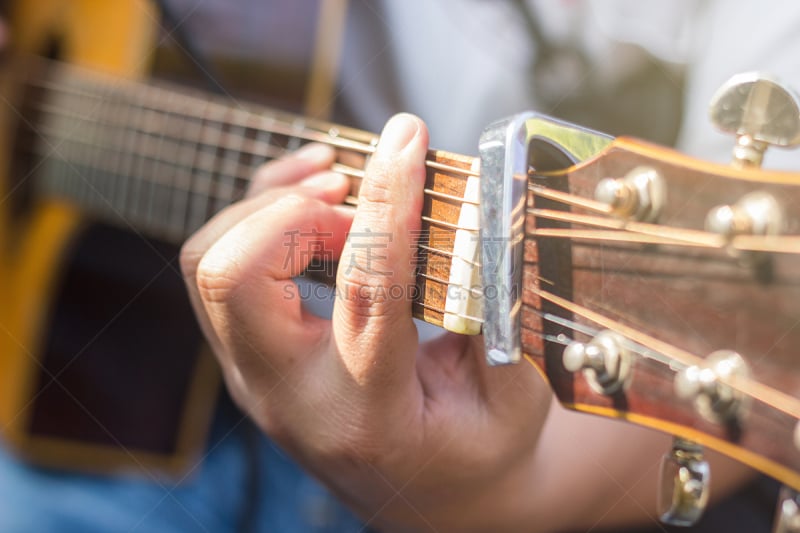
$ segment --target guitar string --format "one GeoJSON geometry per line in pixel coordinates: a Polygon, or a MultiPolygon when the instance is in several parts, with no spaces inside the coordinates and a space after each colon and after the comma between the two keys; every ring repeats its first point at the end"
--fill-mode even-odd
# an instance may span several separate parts
{"type": "MultiPolygon", "coordinates": [[[[645,358],[669,367],[670,371],[675,372],[687,367],[702,364],[703,359],[669,344],[652,338],[644,334],[637,334],[635,339],[631,337],[629,328],[610,319],[595,320],[602,316],[569,301],[560,299],[556,296],[545,291],[534,291],[541,297],[577,315],[599,324],[606,329],[618,332],[624,337],[624,344],[627,349],[645,358]]],[[[797,420],[800,416],[800,403],[795,398],[780,391],[747,378],[739,377],[727,378],[721,377],[720,382],[750,398],[760,402],[797,420]]],[[[595,336],[599,331],[587,326],[525,305],[533,312],[545,320],[591,337],[595,336]]],[[[574,340],[560,336],[555,336],[546,334],[524,325],[524,329],[545,340],[567,346],[574,340]]],[[[444,309],[415,301],[415,305],[441,313],[445,313],[444,309]]],[[[483,322],[481,318],[454,313],[463,318],[483,322]]]]}
{"type": "MultiPolygon", "coordinates": [[[[704,359],[668,343],[659,340],[639,331],[556,295],[533,287],[532,292],[542,298],[574,314],[582,317],[602,327],[616,332],[626,338],[668,358],[668,362],[671,368],[676,363],[689,367],[694,366],[702,366],[704,359]]],[[[736,376],[718,376],[719,382],[739,392],[745,396],[765,404],[796,419],[800,419],[800,402],[795,397],[746,377],[736,376]]]]}
{"type": "MultiPolygon", "coordinates": [[[[571,239],[600,240],[694,247],[719,250],[724,249],[739,252],[760,252],[769,253],[800,254],[800,236],[792,235],[737,235],[729,240],[723,236],[710,232],[623,220],[612,218],[605,218],[555,210],[528,208],[526,212],[537,217],[581,225],[611,228],[616,231],[591,231],[562,228],[538,228],[529,234],[530,236],[555,237],[571,239]]],[[[565,200],[568,195],[562,194],[552,195],[552,199],[565,200]]],[[[578,198],[577,202],[570,202],[570,206],[580,204],[583,199],[578,198]]],[[[541,194],[545,189],[537,188],[533,193],[541,194]]]]}
{"type": "MultiPolygon", "coordinates": [[[[571,329],[588,337],[595,337],[599,332],[599,330],[559,316],[544,312],[528,304],[522,304],[527,308],[528,312],[539,316],[545,320],[554,324],[571,329]]],[[[677,364],[666,356],[637,343],[625,338],[624,342],[627,349],[644,357],[669,366],[675,371],[677,364]]],[[[555,336],[549,335],[549,340],[551,340],[565,346],[575,340],[562,335],[555,336]]],[[[540,332],[530,326],[522,325],[521,328],[536,334],[542,336],[540,332]]]]}
{"type": "MultiPolygon", "coordinates": [[[[418,245],[418,247],[427,251],[441,255],[451,259],[456,255],[447,250],[436,246],[436,243],[441,243],[442,241],[438,238],[429,239],[428,242],[433,243],[433,246],[426,244],[424,240],[424,233],[420,235],[423,240],[418,245]]],[[[445,232],[450,233],[455,231],[454,226],[445,222],[441,222],[430,217],[424,217],[427,222],[431,224],[442,224],[445,232]]],[[[87,206],[92,211],[104,212],[103,206],[98,206],[91,204],[93,203],[89,201],[87,206]],[[92,209],[96,207],[99,209],[92,209]]],[[[350,202],[351,207],[357,205],[357,198],[350,196],[345,200],[350,202]]],[[[480,264],[473,261],[467,261],[472,265],[477,267],[480,264]]],[[[453,236],[449,236],[447,240],[450,241],[453,236]]]]}
{"type": "Polygon", "coordinates": [[[567,205],[579,207],[598,213],[609,215],[612,213],[611,207],[606,204],[591,199],[578,196],[558,190],[548,188],[539,184],[529,184],[528,189],[531,192],[540,197],[557,201],[567,205]]]}
{"type": "MultiPolygon", "coordinates": [[[[778,390],[746,377],[736,377],[732,379],[721,378],[720,382],[741,393],[745,396],[772,408],[764,416],[781,413],[792,418],[794,422],[798,422],[798,404],[795,398],[778,390]],[[794,404],[793,410],[786,401],[794,404]],[[781,405],[789,406],[785,408],[778,407],[781,405]]],[[[625,346],[627,349],[644,357],[660,363],[668,367],[670,372],[677,372],[681,370],[679,363],[669,357],[650,348],[632,341],[623,334],[625,346]]],[[[532,313],[542,316],[547,320],[582,333],[590,337],[596,336],[597,332],[586,326],[552,315],[544,317],[545,313],[526,305],[532,313]]],[[[566,346],[574,341],[564,335],[544,335],[538,330],[523,325],[523,329],[528,331],[547,341],[566,346]]],[[[785,419],[773,417],[773,421],[787,427],[785,419]]],[[[537,365],[529,355],[526,359],[532,364],[537,365]]]]}
{"type": "MultiPolygon", "coordinates": [[[[602,232],[594,232],[571,229],[539,229],[529,232],[529,236],[554,237],[608,241],[634,242],[645,244],[663,244],[684,245],[719,249],[726,245],[726,241],[720,236],[708,233],[639,223],[627,223],[614,219],[606,219],[566,213],[554,210],[528,209],[529,214],[554,220],[567,221],[579,224],[609,227],[626,231],[602,232]]],[[[734,249],[764,251],[792,251],[800,247],[800,239],[788,237],[742,237],[735,238],[731,244],[734,249]]],[[[337,162],[331,169],[352,178],[363,179],[363,171],[337,162]]],[[[473,202],[467,202],[455,196],[425,188],[422,194],[445,201],[477,204],[473,202]]],[[[180,191],[188,189],[172,182],[156,178],[157,172],[152,178],[142,177],[138,178],[163,187],[180,191]]],[[[265,145],[265,149],[260,151],[260,155],[275,158],[282,156],[287,151],[273,145],[265,145]]],[[[464,229],[475,231],[476,229],[436,220],[426,220],[453,230],[464,229]]],[[[229,202],[234,199],[229,195],[219,195],[211,190],[204,194],[212,200],[229,202]]],[[[87,144],[96,148],[109,149],[117,149],[109,146],[95,146],[89,141],[73,138],[61,140],[87,144]]],[[[223,179],[239,179],[245,184],[250,181],[249,175],[219,176],[223,179]]],[[[357,198],[348,195],[346,203],[357,206],[357,198]]],[[[76,158],[64,158],[86,167],[87,163],[76,158]]],[[[108,166],[99,169],[116,174],[120,174],[108,166]]],[[[175,166],[180,166],[172,161],[166,160],[162,162],[175,166]]],[[[189,192],[197,192],[195,187],[188,187],[189,192]]],[[[207,185],[211,185],[212,177],[207,177],[207,185]]],[[[59,139],[57,135],[51,133],[50,138],[59,139]]],[[[126,178],[135,178],[131,175],[126,178]]]]}
{"type": "Polygon", "coordinates": [[[569,222],[575,224],[600,227],[617,230],[624,230],[634,233],[659,237],[682,242],[686,244],[707,247],[722,247],[725,242],[724,237],[711,233],[684,229],[667,226],[643,223],[624,220],[618,218],[593,216],[548,209],[527,208],[527,213],[537,217],[551,220],[569,222]]]}
{"type": "MultiPolygon", "coordinates": [[[[130,174],[125,178],[132,178],[181,192],[202,193],[212,200],[230,202],[235,199],[228,195],[221,195],[211,190],[207,192],[198,190],[198,187],[177,185],[172,181],[156,175],[149,177],[130,174]]],[[[60,158],[50,155],[50,159],[57,159],[70,162],[82,167],[86,167],[95,170],[100,170],[116,177],[121,175],[113,162],[102,165],[93,165],[85,160],[92,156],[76,156],[71,151],[60,158]]],[[[462,199],[456,196],[425,188],[422,195],[448,202],[475,205],[479,205],[475,202],[462,199]]],[[[339,163],[332,164],[331,170],[357,180],[364,179],[362,170],[339,163]]],[[[48,139],[74,144],[79,143],[98,149],[107,149],[109,146],[98,146],[86,141],[63,137],[53,134],[48,134],[48,139]]],[[[246,175],[223,175],[215,172],[219,179],[229,179],[240,180],[245,187],[252,181],[251,174],[246,175]]],[[[152,162],[177,167],[181,167],[185,170],[195,170],[195,167],[186,167],[166,159],[158,159],[144,155],[152,162]]],[[[272,146],[273,150],[266,154],[270,161],[290,152],[272,146]]],[[[40,156],[49,155],[51,151],[46,147],[38,145],[30,152],[40,156]]],[[[357,197],[348,194],[345,202],[354,206],[358,204],[357,197]]],[[[206,184],[210,185],[214,178],[206,176],[206,184]]],[[[451,224],[455,229],[471,229],[451,224]]],[[[138,154],[134,157],[143,157],[138,154]]]]}
{"type": "MultiPolygon", "coordinates": [[[[324,123],[303,117],[251,104],[245,107],[234,108],[219,102],[213,96],[203,97],[192,94],[185,89],[175,89],[127,81],[121,82],[114,80],[112,93],[104,96],[100,92],[110,84],[109,79],[97,83],[100,89],[78,80],[71,80],[67,78],[53,80],[45,79],[27,81],[29,86],[45,89],[51,94],[64,97],[80,97],[101,100],[105,98],[116,98],[115,103],[129,107],[138,111],[151,110],[164,114],[177,115],[185,119],[194,120],[201,124],[240,127],[271,134],[303,138],[307,135],[307,140],[315,140],[320,133],[325,136],[327,141],[339,148],[351,149],[367,153],[373,153],[378,137],[369,133],[324,123]],[[340,135],[343,129],[360,134],[370,141],[361,141],[340,135]],[[181,98],[173,106],[164,105],[176,94],[181,98]],[[73,87],[70,83],[79,84],[73,87]]],[[[63,114],[69,111],[59,109],[63,114]]]]}
{"type": "MultiPolygon", "coordinates": [[[[291,152],[274,144],[258,141],[254,139],[246,139],[253,145],[259,144],[259,149],[249,152],[224,146],[215,146],[199,143],[201,150],[206,147],[210,149],[222,149],[232,151],[255,158],[276,159],[291,152]]],[[[89,139],[71,136],[66,137],[43,126],[40,130],[46,134],[48,138],[69,143],[77,143],[86,145],[97,150],[113,151],[122,153],[131,149],[122,142],[108,142],[101,144],[93,142],[89,139]]],[[[155,130],[143,135],[150,136],[158,136],[160,142],[144,142],[144,148],[134,156],[148,159],[155,162],[177,167],[186,167],[171,160],[160,158],[153,153],[162,141],[162,136],[176,147],[180,147],[184,140],[177,138],[171,138],[155,130]]],[[[451,194],[427,188],[422,192],[426,195],[439,200],[474,205],[479,203],[460,198],[451,194]]],[[[331,169],[357,180],[363,180],[364,174],[363,169],[335,162],[331,169]]],[[[252,172],[220,175],[220,178],[238,180],[244,183],[250,183],[252,172]]],[[[456,167],[441,166],[442,171],[456,172],[456,167]]],[[[153,177],[148,180],[157,183],[164,182],[153,177]]],[[[115,168],[103,168],[103,170],[114,172],[115,168]]],[[[186,170],[195,170],[195,167],[189,166],[186,170]]],[[[228,138],[237,136],[228,133],[228,138]]],[[[110,161],[107,166],[114,166],[110,161]]],[[[164,181],[165,186],[172,186],[164,181]]],[[[238,167],[243,166],[239,160],[238,167]]]]}
{"type": "MultiPolygon", "coordinates": [[[[610,211],[607,205],[591,200],[532,185],[531,189],[534,193],[554,199],[568,200],[572,204],[606,214],[610,211]]],[[[178,89],[163,88],[156,85],[137,82],[126,82],[128,87],[138,89],[138,94],[152,97],[146,99],[158,109],[175,113],[176,111],[157,106],[163,101],[163,93],[174,94],[178,89]],[[151,96],[154,92],[158,96],[151,96]]],[[[307,124],[324,124],[318,121],[313,121],[288,114],[281,113],[261,107],[261,111],[270,115],[286,117],[283,125],[284,129],[283,134],[296,137],[299,132],[296,125],[298,121],[307,129],[311,129],[307,124]]],[[[201,106],[216,106],[223,111],[222,115],[233,114],[247,117],[256,113],[248,109],[233,109],[227,106],[186,93],[184,100],[187,98],[201,106]]],[[[79,84],[90,74],[102,85],[108,86],[110,78],[94,73],[88,73],[76,68],[56,63],[59,71],[73,74],[79,84]]],[[[479,176],[478,172],[430,161],[437,168],[463,176],[479,176]]],[[[325,135],[324,142],[333,143],[339,141],[338,137],[331,137],[333,131],[338,131],[338,127],[330,124],[318,126],[316,133],[325,135]]],[[[374,150],[374,145],[378,138],[372,135],[370,143],[361,143],[354,141],[351,147],[355,150],[360,149],[370,153],[374,150]]],[[[45,82],[39,82],[53,91],[64,92],[63,85],[45,82]]],[[[243,127],[251,126],[253,121],[245,120],[245,122],[226,121],[227,124],[243,127]]],[[[280,120],[269,118],[269,122],[274,126],[280,126],[280,120]]],[[[204,120],[208,119],[208,114],[205,110],[199,117],[204,120]]],[[[96,97],[96,91],[86,93],[92,97],[96,97]]],[[[774,248],[766,247],[765,251],[774,251],[774,248]]],[[[358,132],[362,135],[371,135],[365,132],[358,132]]],[[[125,92],[118,88],[117,92],[125,92]]],[[[762,243],[754,243],[754,247],[762,243]]]]}
{"type": "MultiPolygon", "coordinates": [[[[444,193],[439,193],[435,191],[427,190],[426,193],[433,196],[435,195],[440,199],[457,202],[461,200],[453,195],[448,195],[444,193]]],[[[271,152],[269,155],[276,157],[282,154],[282,150],[277,149],[272,145],[268,145],[267,147],[271,152]]],[[[360,179],[363,175],[362,171],[353,168],[349,173],[360,179]]],[[[338,165],[337,169],[341,171],[351,170],[343,165],[338,165]]],[[[428,250],[436,252],[445,252],[435,248],[427,247],[428,250]]],[[[351,203],[356,204],[356,199],[351,196],[347,198],[351,203]]],[[[438,221],[433,219],[429,219],[429,222],[437,223],[438,221]]],[[[169,186],[175,186],[171,182],[169,186]]]]}
{"type": "MultiPolygon", "coordinates": [[[[62,159],[69,161],[73,160],[80,163],[84,166],[98,166],[87,161],[92,160],[91,151],[87,160],[85,152],[79,151],[80,156],[75,155],[74,151],[62,159]]],[[[131,131],[125,132],[132,129],[129,127],[123,128],[114,126],[107,123],[104,124],[100,121],[93,121],[92,127],[102,127],[108,129],[115,129],[119,131],[118,135],[135,134],[140,132],[131,131]]],[[[449,201],[461,202],[461,199],[453,195],[427,189],[424,193],[435,196],[439,199],[449,201]]],[[[260,152],[269,152],[264,155],[276,157],[281,155],[286,151],[268,143],[260,152]]],[[[335,169],[352,175],[357,178],[363,178],[363,171],[353,168],[352,169],[341,164],[337,164],[335,169]]],[[[89,146],[93,148],[103,148],[106,150],[119,147],[116,145],[110,145],[107,141],[104,146],[89,146]]],[[[446,251],[423,245],[424,248],[435,253],[446,253],[446,251]]],[[[63,113],[52,113],[53,107],[43,108],[46,111],[51,111],[52,114],[58,114],[63,115],[63,113]]],[[[75,120],[78,119],[78,115],[66,116],[66,118],[75,120]]],[[[56,139],[60,136],[49,131],[51,137],[56,139]]],[[[452,313],[465,318],[476,318],[467,316],[459,313],[452,313]]],[[[429,222],[436,223],[440,221],[429,218],[429,222]]],[[[79,141],[83,141],[87,144],[91,145],[91,143],[79,138],[79,141]]],[[[116,167],[113,169],[114,173],[118,173],[116,167]]],[[[467,289],[474,295],[473,289],[467,289]]],[[[163,129],[160,133],[164,136],[163,129]]],[[[169,184],[174,187],[174,182],[169,184]]],[[[160,146],[164,143],[156,143],[160,146]]],[[[69,139],[74,142],[75,138],[69,139]]],[[[454,286],[454,284],[447,284],[450,286],[454,286]]],[[[157,156],[151,159],[158,159],[157,156]]],[[[449,167],[442,167],[448,170],[449,167]]],[[[453,254],[446,254],[451,257],[453,254]]],[[[242,144],[238,142],[237,146],[242,144]]],[[[163,180],[160,180],[163,186],[163,180]]],[[[62,136],[62,140],[66,140],[62,136]]],[[[144,139],[146,141],[152,139],[144,139]]],[[[114,136],[115,140],[118,137],[114,136]]],[[[103,170],[109,170],[108,168],[103,170]]]]}
{"type": "MultiPolygon", "coordinates": [[[[470,287],[462,284],[453,282],[439,278],[423,272],[416,273],[416,275],[430,281],[450,287],[454,287],[465,291],[475,298],[479,298],[483,296],[483,292],[481,287],[475,286],[470,287]]],[[[482,324],[485,321],[482,319],[474,319],[482,324]]]]}
{"type": "MultiPolygon", "coordinates": [[[[684,245],[720,249],[726,247],[740,251],[756,251],[778,253],[800,253],[800,238],[793,236],[737,236],[729,243],[721,236],[705,232],[611,219],[562,212],[554,210],[528,209],[528,213],[536,216],[579,224],[613,228],[627,232],[592,232],[570,229],[542,229],[531,232],[532,236],[654,244],[684,245]],[[649,234],[652,238],[642,237],[649,234]]],[[[580,205],[594,208],[591,201],[572,195],[554,192],[540,187],[531,187],[532,192],[562,201],[568,200],[572,205],[580,205]]],[[[355,179],[363,179],[363,170],[337,163],[333,169],[355,179]]],[[[423,194],[445,201],[468,203],[455,196],[425,188],[423,194]]],[[[283,155],[288,151],[267,143],[258,155],[275,158],[283,155]]],[[[160,178],[160,174],[156,173],[150,178],[140,178],[152,184],[178,190],[182,189],[173,183],[160,178]]],[[[236,190],[235,184],[230,195],[219,195],[211,191],[205,193],[210,199],[225,202],[232,201],[236,190]]],[[[123,150],[117,145],[95,145],[89,141],[73,138],[63,139],[69,142],[86,143],[97,148],[123,150]]],[[[220,175],[216,181],[223,179],[239,179],[246,184],[250,179],[249,175],[220,175]]],[[[216,189],[219,185],[212,176],[206,176],[206,186],[216,189]]],[[[149,156],[154,162],[178,166],[171,161],[149,156]]],[[[347,203],[357,206],[357,198],[348,195],[347,203]]],[[[451,229],[473,229],[450,224],[451,229]]],[[[189,187],[189,192],[197,192],[197,187],[189,187]]],[[[59,139],[59,135],[51,134],[52,138],[59,139]]],[[[113,173],[115,169],[103,168],[113,173]]],[[[72,161],[81,164],[86,164],[79,161],[72,161]]],[[[241,167],[241,161],[236,164],[241,167]]]]}
{"type": "Polygon", "coordinates": [[[606,242],[621,242],[656,245],[697,246],[699,247],[708,248],[708,246],[678,240],[618,231],[590,230],[561,229],[555,228],[543,228],[530,231],[527,234],[533,237],[556,238],[564,238],[570,240],[592,240],[606,242]]]}
{"type": "MultiPolygon", "coordinates": [[[[643,346],[630,343],[626,340],[625,347],[631,351],[650,359],[661,363],[669,367],[669,371],[676,371],[675,365],[670,361],[662,357],[657,353],[643,346]]],[[[785,415],[797,422],[797,417],[792,413],[781,410],[771,409],[763,414],[765,418],[771,418],[774,424],[778,424],[782,427],[794,427],[791,423],[787,424],[785,419],[780,417],[779,410],[785,415]]],[[[573,340],[562,334],[557,335],[547,334],[543,334],[529,328],[525,328],[549,343],[558,344],[565,347],[571,344],[573,340]]],[[[525,358],[533,367],[538,367],[539,365],[531,354],[525,354],[525,358]]],[[[774,404],[762,400],[760,402],[769,407],[774,407],[774,404]]],[[[770,391],[782,394],[774,389],[770,389],[770,391]]],[[[783,401],[779,397],[774,401],[783,401]]],[[[758,385],[755,381],[753,384],[758,385]]]]}
{"type": "MultiPolygon", "coordinates": [[[[143,110],[150,109],[159,112],[197,120],[204,128],[214,124],[223,128],[236,127],[313,142],[320,142],[336,148],[358,152],[364,155],[373,154],[379,137],[374,135],[369,143],[344,137],[340,128],[329,123],[326,128],[310,126],[317,122],[297,116],[283,115],[292,119],[279,119],[278,116],[283,114],[267,108],[261,108],[259,114],[256,109],[234,109],[211,100],[206,100],[186,94],[182,104],[187,105],[191,102],[205,109],[203,113],[194,114],[167,108],[163,104],[165,97],[147,99],[147,104],[134,98],[127,102],[118,102],[143,110]],[[228,115],[241,115],[238,120],[229,118],[228,115]],[[216,109],[217,116],[213,117],[216,109]]],[[[33,82],[32,85],[41,87],[55,94],[72,94],[102,100],[102,96],[95,91],[79,92],[54,82],[33,82]]],[[[454,174],[456,178],[465,179],[471,176],[479,176],[479,172],[467,168],[463,168],[432,160],[426,160],[425,165],[431,168],[454,174]]],[[[150,91],[175,92],[149,85],[126,82],[145,92],[150,91]]],[[[40,110],[69,115],[69,111],[63,108],[47,109],[47,103],[40,105],[40,110]]],[[[124,94],[123,89],[117,86],[115,95],[124,94]]],[[[87,120],[86,117],[72,114],[72,118],[87,120]]],[[[435,154],[436,150],[431,150],[431,154],[435,154]]],[[[236,150],[245,153],[249,153],[242,150],[236,150]]]]}
{"type": "Polygon", "coordinates": [[[437,307],[426,303],[422,301],[415,301],[411,304],[426,309],[427,309],[437,313],[440,313],[444,315],[451,315],[468,320],[477,322],[482,324],[484,320],[480,317],[476,317],[461,313],[448,311],[442,308],[437,307]]]}
{"type": "MultiPolygon", "coordinates": [[[[699,247],[714,249],[728,248],[739,251],[755,251],[775,253],[800,253],[800,236],[736,236],[729,242],[719,235],[693,230],[595,217],[558,211],[531,208],[526,212],[539,217],[585,225],[613,228],[617,230],[608,232],[567,229],[542,228],[527,233],[533,237],[552,237],[587,240],[699,247]]],[[[199,193],[198,186],[181,187],[168,180],[160,179],[160,174],[156,173],[149,177],[128,175],[127,178],[137,178],[155,185],[184,192],[199,193]]],[[[336,162],[331,169],[354,179],[363,179],[363,170],[336,162]]],[[[422,194],[445,201],[477,205],[477,203],[463,200],[455,196],[425,188],[422,194]]],[[[246,184],[252,178],[242,175],[219,175],[216,181],[209,174],[204,181],[210,190],[221,179],[239,179],[246,184]]],[[[220,195],[211,190],[203,192],[209,199],[227,203],[233,201],[236,189],[234,184],[229,195],[220,195]]],[[[286,154],[287,150],[271,145],[265,145],[265,149],[261,151],[261,157],[276,158],[286,154]]],[[[116,146],[97,146],[85,140],[72,138],[67,139],[51,133],[50,138],[71,143],[83,143],[98,148],[115,150],[116,146]]],[[[428,219],[427,221],[452,230],[462,229],[474,231],[476,230],[443,221],[428,219]]],[[[152,162],[180,166],[169,160],[158,159],[152,155],[152,162]]],[[[351,195],[346,198],[346,204],[357,206],[357,198],[351,195]]],[[[65,157],[64,159],[82,166],[87,166],[86,162],[73,158],[65,157]]],[[[98,167],[113,174],[119,174],[115,168],[98,167]]],[[[574,205],[584,199],[573,196],[574,205]]],[[[564,194],[556,196],[559,200],[564,200],[564,194]]],[[[536,193],[542,193],[545,189],[537,188],[536,193]]]]}
{"type": "MultiPolygon", "coordinates": [[[[424,192],[443,200],[454,201],[464,203],[468,203],[455,196],[428,189],[424,192]]],[[[363,171],[353,168],[346,167],[345,165],[337,164],[334,170],[344,171],[344,173],[349,174],[357,178],[363,178],[363,171]]],[[[279,157],[285,151],[273,145],[267,144],[264,150],[259,151],[262,153],[268,150],[270,151],[267,156],[279,157]]],[[[443,250],[423,245],[424,249],[436,253],[443,253],[451,258],[452,255],[443,250]]],[[[448,282],[448,286],[457,286],[468,290],[474,294],[474,288],[469,288],[463,287],[459,284],[453,284],[448,282]]],[[[453,167],[442,165],[437,165],[443,170],[453,170],[453,167]]],[[[435,310],[438,312],[444,312],[444,310],[428,305],[428,308],[435,310]]],[[[441,284],[443,281],[422,274],[426,277],[441,284]]],[[[439,223],[440,221],[428,218],[429,223],[439,223]]],[[[476,319],[476,317],[470,317],[456,313],[459,316],[466,318],[476,319]]],[[[68,118],[78,119],[77,115],[68,118]]],[[[104,127],[110,127],[106,123],[104,127]]],[[[447,229],[454,229],[452,226],[447,229]]],[[[241,143],[237,143],[238,147],[241,143]]],[[[71,158],[63,158],[68,160],[71,158]]],[[[248,139],[252,142],[254,140],[248,139]]],[[[122,128],[117,128],[121,130],[122,128]]]]}
{"type": "MultiPolygon", "coordinates": [[[[603,239],[652,244],[686,244],[692,246],[704,246],[710,248],[723,248],[726,244],[725,239],[720,236],[708,233],[652,225],[645,230],[647,225],[636,223],[629,223],[624,229],[629,232],[653,235],[656,239],[648,240],[641,237],[633,239],[625,239],[620,237],[601,234],[573,233],[574,238],[599,240],[603,239]],[[659,240],[665,237],[673,242],[659,240]]],[[[783,252],[800,253],[800,239],[787,240],[785,236],[777,237],[737,236],[730,245],[733,249],[744,251],[783,252]]],[[[607,214],[609,210],[608,206],[588,199],[534,185],[528,188],[535,194],[601,213],[607,214]]],[[[578,215],[552,214],[546,216],[577,223],[589,223],[607,226],[614,225],[615,218],[606,220],[596,218],[591,222],[586,218],[582,218],[578,215]]],[[[438,168],[457,174],[467,173],[477,176],[475,172],[435,163],[438,168]]],[[[356,168],[348,174],[346,168],[339,167],[339,170],[356,179],[363,179],[363,175],[356,168]]],[[[286,126],[286,135],[297,136],[299,130],[292,126],[286,126]]],[[[359,144],[350,147],[370,151],[373,145],[359,144]]],[[[335,143],[339,138],[330,138],[330,130],[324,139],[318,139],[324,142],[335,143]]],[[[542,236],[568,236],[548,232],[538,234],[542,236]]],[[[231,122],[227,125],[235,124],[244,128],[250,123],[239,123],[231,122]]],[[[235,139],[237,135],[226,132],[226,137],[235,139]]],[[[232,178],[247,180],[246,176],[237,175],[232,178]]],[[[445,195],[437,195],[439,199],[452,200],[445,195]]],[[[60,90],[60,87],[49,85],[50,90],[60,90]]],[[[88,92],[89,97],[100,97],[96,93],[88,92]]],[[[143,86],[151,90],[159,90],[153,86],[143,86]]],[[[244,137],[243,141],[258,142],[244,137]]],[[[280,123],[274,120],[273,125],[280,123]]],[[[539,215],[544,215],[540,210],[539,215]]]]}

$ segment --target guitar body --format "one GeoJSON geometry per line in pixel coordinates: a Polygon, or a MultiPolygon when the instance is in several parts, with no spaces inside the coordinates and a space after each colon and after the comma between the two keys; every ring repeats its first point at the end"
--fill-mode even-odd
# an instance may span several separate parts
{"type": "MultiPolygon", "coordinates": [[[[210,356],[202,353],[202,339],[185,295],[177,261],[178,248],[127,231],[89,222],[74,206],[58,201],[34,197],[30,192],[37,167],[20,151],[27,137],[38,134],[17,111],[25,108],[27,95],[7,83],[1,135],[3,170],[1,195],[7,199],[0,207],[0,242],[2,269],[0,316],[0,420],[11,446],[38,462],[84,468],[152,465],[173,470],[181,469],[204,437],[217,383],[210,356]]],[[[154,53],[158,14],[147,0],[104,1],[100,0],[27,0],[13,2],[10,16],[15,56],[52,55],[57,59],[129,79],[144,76],[154,53]]]]}

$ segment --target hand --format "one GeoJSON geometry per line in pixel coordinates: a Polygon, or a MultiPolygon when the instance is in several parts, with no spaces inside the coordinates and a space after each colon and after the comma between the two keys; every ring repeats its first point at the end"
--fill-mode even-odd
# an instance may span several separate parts
{"type": "Polygon", "coordinates": [[[529,365],[486,370],[481,339],[448,334],[428,343],[418,344],[410,300],[389,287],[413,287],[413,230],[419,228],[428,134],[421,120],[404,114],[389,121],[366,172],[356,213],[337,207],[347,193],[346,178],[328,171],[334,153],[319,145],[261,168],[248,199],[223,211],[186,243],[182,253],[182,266],[195,310],[221,364],[227,386],[236,402],[270,435],[373,524],[399,527],[432,527],[441,530],[508,529],[529,497],[522,488],[530,483],[535,445],[549,405],[549,393],[529,365]],[[305,311],[293,277],[299,275],[309,262],[314,240],[340,260],[333,317],[329,322],[305,311]],[[387,235],[377,253],[346,239],[352,225],[352,234],[387,235]]]}

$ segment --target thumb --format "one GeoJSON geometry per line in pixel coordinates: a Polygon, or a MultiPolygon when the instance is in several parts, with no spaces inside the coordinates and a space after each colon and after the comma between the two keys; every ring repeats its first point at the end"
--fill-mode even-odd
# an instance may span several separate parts
{"type": "Polygon", "coordinates": [[[401,114],[392,118],[385,127],[376,150],[368,164],[360,190],[358,208],[340,261],[337,282],[337,297],[333,317],[334,339],[348,372],[362,385],[372,382],[383,388],[393,381],[407,382],[413,375],[417,338],[411,306],[415,280],[413,264],[422,208],[428,133],[423,121],[411,115],[401,114]]]}

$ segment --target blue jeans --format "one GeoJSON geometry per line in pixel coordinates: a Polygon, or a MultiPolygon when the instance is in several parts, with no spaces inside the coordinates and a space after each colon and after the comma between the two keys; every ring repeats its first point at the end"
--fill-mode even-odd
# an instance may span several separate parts
{"type": "Polygon", "coordinates": [[[365,527],[322,486],[302,471],[287,455],[261,434],[231,406],[224,401],[215,418],[205,458],[192,475],[180,483],[141,476],[79,474],[32,466],[21,462],[0,447],[0,531],[4,533],[97,533],[135,531],[151,533],[186,532],[236,533],[245,532],[332,532],[341,533],[365,531],[365,527]]]}

